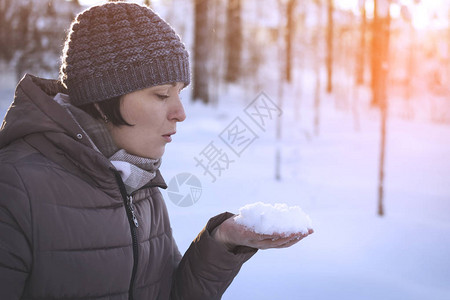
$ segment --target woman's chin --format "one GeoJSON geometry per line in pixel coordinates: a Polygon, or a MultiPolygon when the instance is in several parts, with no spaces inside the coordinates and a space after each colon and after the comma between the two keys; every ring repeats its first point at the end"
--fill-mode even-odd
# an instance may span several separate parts
{"type": "Polygon", "coordinates": [[[153,151],[146,153],[144,157],[147,158],[154,159],[158,159],[162,158],[163,155],[165,151],[165,147],[163,146],[162,148],[155,151],[153,151]]]}

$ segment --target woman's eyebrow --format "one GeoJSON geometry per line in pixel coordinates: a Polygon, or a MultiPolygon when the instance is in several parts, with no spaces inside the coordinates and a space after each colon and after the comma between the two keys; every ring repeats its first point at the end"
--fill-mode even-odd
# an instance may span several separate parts
{"type": "Polygon", "coordinates": [[[171,83],[169,83],[161,85],[161,87],[168,87],[168,88],[172,87],[176,87],[177,85],[177,83],[175,82],[171,83]]]}
{"type": "Polygon", "coordinates": [[[165,85],[154,86],[150,88],[153,90],[167,89],[171,87],[171,85],[167,84],[163,84],[165,85]]]}
{"type": "MultiPolygon", "coordinates": [[[[152,90],[169,89],[167,88],[175,87],[177,86],[177,82],[173,82],[175,83],[169,83],[151,87],[152,90]]],[[[184,87],[183,85],[182,89],[184,87]]]]}

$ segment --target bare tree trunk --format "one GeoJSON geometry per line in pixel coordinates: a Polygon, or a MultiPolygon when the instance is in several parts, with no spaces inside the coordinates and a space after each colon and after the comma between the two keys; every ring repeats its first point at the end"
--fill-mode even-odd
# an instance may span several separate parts
{"type": "MultiPolygon", "coordinates": [[[[358,107],[360,95],[359,92],[364,82],[365,56],[365,41],[363,43],[364,45],[364,49],[360,49],[363,45],[361,45],[362,42],[355,37],[359,34],[361,38],[363,34],[365,39],[365,33],[361,34],[362,29],[354,28],[354,35],[352,34],[355,38],[352,38],[352,49],[357,53],[358,59],[354,61],[355,67],[352,67],[353,73],[352,80],[349,81],[351,92],[351,108],[353,119],[353,123],[355,131],[360,131],[360,124],[359,107],[358,107]],[[361,79],[362,81],[359,83],[357,82],[361,79]],[[360,66],[361,63],[364,66],[360,66]],[[359,78],[357,77],[362,76],[359,78]]],[[[365,0],[362,0],[362,5],[365,6],[365,0]]],[[[365,15],[364,17],[364,21],[360,21],[365,23],[365,15]]]]}
{"type": "Polygon", "coordinates": [[[299,2],[300,14],[298,19],[296,28],[298,29],[295,35],[296,40],[298,40],[299,47],[294,48],[294,52],[296,56],[298,63],[297,67],[298,69],[298,77],[295,82],[295,92],[296,98],[294,101],[294,120],[299,121],[301,117],[301,104],[303,100],[304,81],[305,79],[306,59],[307,53],[306,55],[307,48],[304,46],[308,43],[305,40],[305,36],[303,33],[306,29],[306,17],[308,13],[307,10],[309,3],[299,2]],[[299,32],[301,34],[296,34],[299,32]]]}
{"type": "MultiPolygon", "coordinates": [[[[284,18],[280,17],[280,21],[278,29],[278,35],[277,39],[278,45],[278,60],[279,64],[278,101],[277,105],[283,111],[283,100],[284,84],[287,77],[287,72],[288,68],[287,63],[287,55],[283,63],[283,53],[287,54],[286,53],[287,49],[287,25],[283,23],[284,18]]],[[[276,146],[275,169],[275,179],[279,182],[281,179],[281,165],[282,161],[281,154],[281,146],[280,146],[282,135],[282,122],[281,118],[277,118],[276,129],[276,138],[277,142],[276,146]]],[[[278,2],[279,6],[280,16],[288,16],[288,11],[289,5],[286,5],[286,10],[284,10],[284,6],[283,1],[279,0],[278,2]]]]}
{"type": "MultiPolygon", "coordinates": [[[[281,149],[282,127],[282,119],[283,118],[279,117],[277,118],[276,137],[277,143],[276,148],[275,169],[275,179],[278,181],[282,180],[281,179],[281,165],[282,161],[281,156],[281,149]]],[[[278,86],[278,101],[277,105],[281,110],[283,106],[283,99],[284,81],[281,79],[278,86]]]]}
{"type": "Polygon", "coordinates": [[[365,0],[362,0],[361,13],[360,36],[360,46],[358,50],[357,63],[356,65],[357,67],[356,81],[357,85],[362,85],[364,82],[365,59],[366,45],[366,32],[367,22],[365,4],[365,0]]]}
{"type": "Polygon", "coordinates": [[[378,14],[376,9],[377,7],[377,0],[373,0],[374,4],[374,14],[371,26],[371,33],[372,31],[371,40],[370,50],[371,62],[371,85],[372,95],[371,104],[375,106],[378,102],[378,98],[376,92],[376,88],[378,85],[378,73],[379,57],[378,59],[379,53],[379,39],[378,26],[379,28],[378,19],[378,14]]]}
{"type": "Polygon", "coordinates": [[[405,77],[405,81],[404,88],[405,86],[404,104],[405,102],[404,111],[404,117],[409,120],[414,117],[414,110],[411,101],[411,97],[414,93],[414,85],[412,84],[415,72],[415,61],[416,33],[411,20],[409,18],[409,33],[410,39],[408,55],[407,66],[406,65],[407,72],[405,77]]]}
{"type": "Polygon", "coordinates": [[[374,0],[374,16],[372,26],[371,56],[371,71],[372,79],[371,77],[372,98],[371,105],[373,106],[380,107],[381,103],[382,72],[383,63],[383,59],[382,55],[383,51],[383,32],[382,34],[383,21],[380,17],[378,11],[379,1],[388,1],[386,0],[374,0]]]}
{"type": "Polygon", "coordinates": [[[314,133],[317,137],[319,135],[320,127],[320,114],[321,92],[321,63],[322,63],[321,59],[322,55],[321,38],[318,38],[321,36],[322,20],[322,2],[319,0],[317,3],[317,27],[315,35],[313,37],[313,46],[315,53],[314,69],[316,78],[315,78],[314,101],[314,133]]]}
{"type": "Polygon", "coordinates": [[[242,44],[243,36],[242,38],[241,5],[241,0],[228,0],[227,5],[227,23],[226,44],[227,66],[225,78],[226,82],[236,82],[239,78],[241,74],[241,58],[242,44]]]}
{"type": "Polygon", "coordinates": [[[318,136],[320,132],[320,113],[321,93],[321,89],[320,70],[320,66],[316,66],[315,68],[316,78],[314,96],[314,133],[317,137],[318,136]]]}
{"type": "Polygon", "coordinates": [[[386,131],[386,109],[382,107],[381,112],[381,132],[380,151],[379,166],[379,170],[378,195],[378,216],[384,216],[385,212],[383,200],[384,196],[384,177],[385,173],[384,169],[385,165],[386,131]]]}
{"type": "Polygon", "coordinates": [[[292,42],[294,35],[294,19],[293,21],[294,16],[293,15],[295,10],[296,0],[288,0],[286,11],[287,21],[285,39],[287,40],[285,41],[286,47],[285,45],[286,51],[286,57],[285,74],[286,82],[290,83],[292,80],[292,67],[291,69],[292,61],[292,42]]]}
{"type": "Polygon", "coordinates": [[[225,21],[221,18],[224,14],[225,9],[223,3],[220,1],[214,1],[212,7],[209,8],[209,18],[213,20],[212,28],[214,29],[209,40],[212,41],[211,47],[211,51],[210,63],[212,64],[211,69],[214,70],[211,74],[209,81],[210,82],[209,89],[210,101],[212,105],[218,105],[219,100],[219,96],[221,92],[222,86],[223,72],[225,60],[224,49],[223,45],[225,44],[225,37],[226,19],[225,21]]]}
{"type": "MultiPolygon", "coordinates": [[[[245,79],[244,85],[251,87],[245,89],[247,99],[253,97],[253,94],[260,92],[264,88],[262,83],[265,79],[261,78],[261,73],[259,70],[264,60],[265,51],[261,51],[262,44],[260,39],[251,38],[257,35],[259,28],[254,26],[249,29],[251,30],[246,31],[247,35],[243,39],[243,43],[245,43],[243,47],[248,55],[244,63],[246,67],[241,70],[242,74],[245,79]]],[[[253,1],[252,6],[249,10],[253,13],[253,18],[258,19],[262,18],[264,9],[266,9],[257,1],[253,1]]]]}
{"type": "Polygon", "coordinates": [[[353,97],[352,106],[353,123],[355,131],[359,131],[360,129],[360,119],[358,105],[360,95],[358,86],[353,86],[352,99],[353,97]]]}
{"type": "Polygon", "coordinates": [[[333,19],[333,13],[334,9],[333,0],[327,0],[327,6],[328,4],[327,13],[328,24],[327,27],[327,37],[326,35],[327,43],[327,56],[326,60],[327,70],[327,84],[326,89],[327,93],[331,93],[333,88],[332,82],[333,68],[333,26],[334,28],[333,19]]]}
{"type": "MultiPolygon", "coordinates": [[[[286,20],[286,24],[281,23],[279,27],[279,33],[278,37],[279,47],[279,55],[280,67],[278,91],[278,107],[283,111],[284,86],[285,82],[290,83],[292,80],[292,70],[291,66],[292,62],[292,42],[294,35],[294,23],[293,16],[295,8],[296,0],[289,0],[286,5],[285,12],[286,20]],[[283,33],[284,35],[284,51],[285,55],[284,72],[282,67],[283,55],[283,33]]],[[[275,176],[276,180],[281,180],[281,151],[280,144],[282,136],[282,119],[277,117],[276,140],[277,138],[276,161],[276,174],[275,176]]],[[[279,1],[280,12],[283,12],[283,3],[279,1]]]]}
{"type": "Polygon", "coordinates": [[[411,97],[411,88],[412,90],[411,80],[413,76],[414,53],[415,43],[415,30],[411,22],[409,25],[410,39],[409,51],[408,56],[408,64],[407,69],[408,71],[406,75],[406,82],[405,86],[406,90],[406,94],[405,97],[407,101],[409,101],[411,97]]]}
{"type": "Polygon", "coordinates": [[[360,94],[359,93],[360,88],[364,83],[365,74],[366,54],[366,40],[367,22],[367,18],[365,4],[366,6],[366,0],[360,0],[361,19],[360,23],[359,42],[359,46],[357,50],[358,55],[355,57],[357,58],[356,63],[355,85],[353,85],[352,96],[352,111],[354,123],[354,127],[355,131],[359,131],[360,127],[359,118],[358,106],[360,94]]]}
{"type": "MultiPolygon", "coordinates": [[[[450,55],[447,55],[447,68],[446,72],[447,76],[447,87],[450,86],[450,55]]],[[[449,25],[447,29],[449,31],[447,32],[448,38],[448,44],[447,49],[450,49],[450,6],[448,3],[448,17],[449,25]]]]}
{"type": "Polygon", "coordinates": [[[208,39],[208,0],[194,0],[194,17],[195,21],[194,30],[194,54],[193,95],[192,93],[193,101],[200,100],[205,103],[209,103],[208,82],[209,75],[208,64],[208,54],[209,50],[208,39]]]}
{"type": "Polygon", "coordinates": [[[0,59],[2,59],[9,63],[17,54],[17,52],[23,51],[28,45],[31,35],[30,26],[31,22],[30,21],[31,13],[35,4],[36,3],[29,3],[26,5],[22,3],[14,3],[8,0],[0,0],[0,59]]]}
{"type": "MultiPolygon", "coordinates": [[[[377,89],[379,94],[381,118],[381,135],[380,150],[379,173],[378,196],[378,215],[382,217],[385,213],[383,198],[384,199],[385,152],[386,152],[386,128],[388,108],[387,95],[388,66],[389,56],[390,23],[390,15],[388,9],[387,16],[379,19],[380,29],[379,27],[380,47],[380,72],[379,85],[377,89]]],[[[377,7],[375,4],[375,10],[377,7]]]]}

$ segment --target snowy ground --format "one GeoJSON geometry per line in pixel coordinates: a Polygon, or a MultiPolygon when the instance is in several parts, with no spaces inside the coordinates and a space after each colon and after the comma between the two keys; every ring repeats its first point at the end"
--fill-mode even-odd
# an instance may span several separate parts
{"type": "Polygon", "coordinates": [[[236,212],[242,205],[258,201],[271,202],[285,202],[291,205],[300,205],[313,219],[315,233],[290,249],[259,251],[243,268],[222,299],[450,299],[450,238],[450,184],[450,126],[422,121],[405,121],[397,118],[388,122],[385,191],[385,217],[377,217],[377,188],[379,148],[379,117],[377,112],[360,108],[359,131],[355,130],[354,121],[351,112],[336,111],[329,98],[322,106],[320,134],[314,137],[312,126],[313,105],[301,107],[300,121],[294,121],[293,105],[288,100],[282,117],[284,129],[282,146],[282,181],[274,180],[275,134],[273,128],[264,133],[237,158],[217,136],[238,116],[247,121],[242,111],[246,104],[231,97],[222,101],[218,109],[206,108],[201,105],[186,104],[188,119],[180,127],[172,145],[168,146],[163,164],[163,172],[168,180],[180,172],[189,172],[201,179],[203,190],[200,200],[191,207],[178,207],[167,200],[177,240],[182,251],[187,248],[192,238],[204,225],[209,217],[225,210],[236,212]],[[214,183],[194,161],[211,141],[236,160],[214,183]]]}
{"type": "MultiPolygon", "coordinates": [[[[377,183],[379,148],[379,117],[376,111],[359,108],[359,130],[355,130],[355,123],[351,112],[336,110],[331,99],[324,99],[321,110],[320,134],[315,137],[313,127],[313,105],[307,101],[302,102],[299,113],[294,112],[292,102],[287,99],[281,119],[284,127],[282,142],[278,144],[282,151],[281,181],[274,180],[276,142],[274,127],[276,120],[269,121],[266,132],[260,131],[244,112],[244,108],[256,96],[231,91],[216,108],[185,102],[188,119],[180,126],[172,144],[168,145],[162,168],[167,182],[178,173],[187,172],[196,175],[202,184],[202,194],[197,203],[188,207],[178,207],[170,201],[166,191],[164,192],[171,217],[174,233],[181,251],[185,250],[210,217],[224,211],[237,212],[240,206],[258,201],[273,203],[280,202],[300,206],[312,217],[315,233],[289,249],[260,251],[246,263],[222,299],[407,299],[432,299],[439,300],[450,299],[450,184],[450,124],[433,124],[427,120],[407,121],[395,118],[388,123],[385,190],[385,217],[377,217],[377,183]],[[239,157],[233,154],[219,136],[237,116],[259,136],[239,157]],[[196,163],[194,157],[200,158],[202,151],[212,142],[234,161],[214,182],[196,163]]],[[[3,86],[0,93],[0,116],[6,112],[13,89],[3,86]]],[[[273,91],[268,91],[268,96],[276,102],[273,91]]],[[[188,193],[185,186],[181,193],[188,193]]]]}

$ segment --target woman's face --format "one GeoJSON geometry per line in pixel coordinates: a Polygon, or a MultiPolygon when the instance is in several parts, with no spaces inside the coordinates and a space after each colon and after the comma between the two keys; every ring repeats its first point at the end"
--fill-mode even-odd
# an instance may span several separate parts
{"type": "Polygon", "coordinates": [[[178,96],[185,83],[175,83],[150,87],[124,95],[121,102],[121,112],[123,117],[126,122],[135,126],[115,126],[110,123],[109,127],[113,140],[119,148],[124,149],[129,153],[141,157],[157,159],[162,157],[167,143],[171,142],[171,135],[176,134],[176,123],[184,121],[186,117],[183,106],[178,96]]]}

